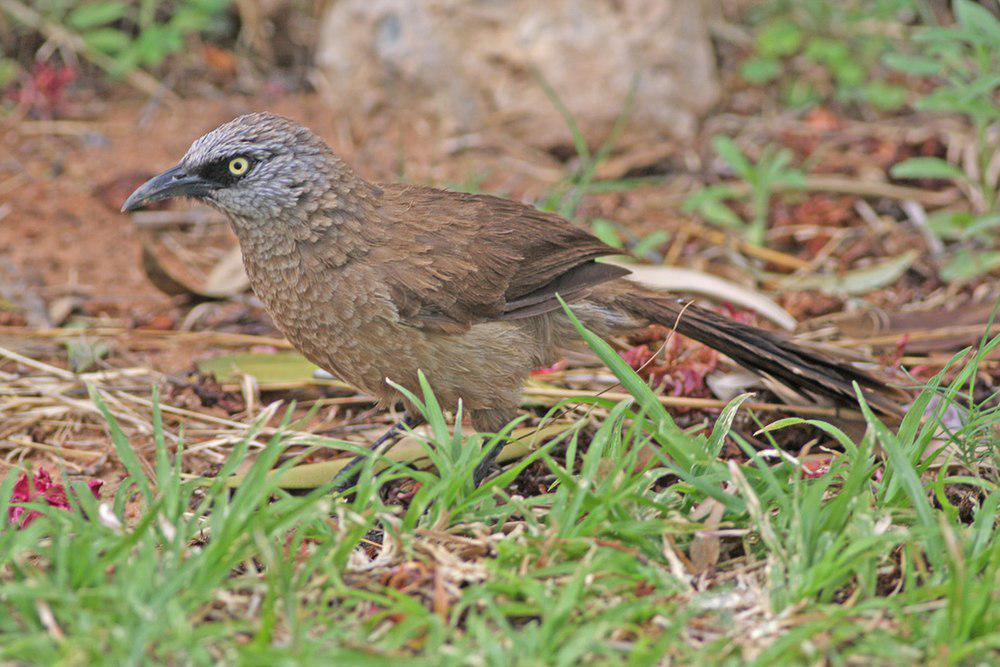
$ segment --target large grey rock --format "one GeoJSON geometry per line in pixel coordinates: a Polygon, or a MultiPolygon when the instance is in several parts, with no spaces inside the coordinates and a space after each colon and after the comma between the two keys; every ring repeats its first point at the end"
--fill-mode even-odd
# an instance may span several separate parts
{"type": "Polygon", "coordinates": [[[322,21],[316,61],[327,93],[339,108],[349,104],[367,110],[383,105],[416,106],[437,116],[451,132],[464,132],[502,124],[533,145],[546,147],[569,143],[571,135],[563,118],[546,96],[533,71],[539,72],[576,118],[590,143],[603,140],[624,108],[634,76],[640,75],[630,127],[658,134],[690,136],[699,115],[713,105],[719,94],[714,59],[700,0],[334,0],[322,21]]]}

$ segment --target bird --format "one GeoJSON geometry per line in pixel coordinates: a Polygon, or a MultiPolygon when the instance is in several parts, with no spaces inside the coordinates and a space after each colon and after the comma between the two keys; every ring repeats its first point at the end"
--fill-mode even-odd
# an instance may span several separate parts
{"type": "MultiPolygon", "coordinates": [[[[395,384],[419,396],[422,372],[443,409],[464,411],[476,432],[497,433],[518,416],[524,382],[533,369],[548,366],[583,343],[562,302],[593,332],[607,339],[661,323],[724,354],[742,366],[765,375],[797,391],[844,406],[857,406],[855,382],[873,407],[887,413],[899,409],[882,379],[828,354],[799,344],[784,335],[744,324],[626,279],[630,270],[601,260],[622,253],[565,219],[523,203],[485,194],[468,194],[420,185],[368,182],[338,157],[321,137],[291,119],[262,111],[238,116],[195,140],[177,165],[143,183],[123,202],[123,214],[161,200],[187,196],[224,212],[237,238],[250,284],[278,328],[301,354],[324,370],[391,406],[403,400],[404,418],[371,446],[384,453],[408,428],[422,423],[420,412],[400,394],[395,384]]],[[[499,448],[493,448],[476,469],[477,482],[488,474],[499,448]]]]}

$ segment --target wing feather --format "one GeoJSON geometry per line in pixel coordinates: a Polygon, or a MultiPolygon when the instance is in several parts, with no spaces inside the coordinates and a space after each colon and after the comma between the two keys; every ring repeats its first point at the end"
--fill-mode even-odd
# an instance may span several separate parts
{"type": "Polygon", "coordinates": [[[594,261],[599,258],[620,252],[562,218],[513,201],[491,196],[458,193],[417,186],[383,185],[381,212],[383,219],[392,221],[393,247],[406,247],[407,261],[385,263],[391,296],[403,321],[420,328],[457,333],[478,322],[528,317],[559,309],[556,293],[568,300],[580,297],[594,286],[629,273],[627,269],[594,261]]]}

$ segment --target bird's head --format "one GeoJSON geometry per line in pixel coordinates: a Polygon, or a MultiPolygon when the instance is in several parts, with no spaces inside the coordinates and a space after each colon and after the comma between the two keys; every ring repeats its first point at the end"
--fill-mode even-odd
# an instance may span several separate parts
{"type": "Polygon", "coordinates": [[[289,210],[300,208],[312,196],[329,190],[331,178],[338,178],[331,170],[347,169],[331,152],[325,143],[306,128],[286,118],[267,113],[250,113],[224,124],[195,140],[179,164],[147,181],[128,197],[122,207],[122,212],[130,212],[156,201],[178,197],[188,197],[203,201],[228,214],[235,220],[248,222],[280,219],[289,210]]]}

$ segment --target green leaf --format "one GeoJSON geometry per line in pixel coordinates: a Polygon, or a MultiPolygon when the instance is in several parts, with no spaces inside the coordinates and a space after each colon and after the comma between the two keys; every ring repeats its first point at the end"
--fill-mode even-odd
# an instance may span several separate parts
{"type": "Polygon", "coordinates": [[[779,280],[790,287],[799,290],[809,290],[813,289],[835,294],[862,295],[893,283],[905,273],[919,255],[918,251],[910,250],[898,256],[872,265],[838,274],[826,275],[811,275],[779,280]]]}
{"type": "Polygon", "coordinates": [[[809,40],[803,55],[806,59],[833,67],[851,60],[851,53],[848,47],[844,42],[830,38],[822,37],[816,37],[809,40]]]}
{"type": "Polygon", "coordinates": [[[734,421],[742,404],[752,397],[753,393],[745,393],[733,398],[722,411],[718,417],[708,440],[707,446],[710,456],[714,458],[718,456],[725,442],[725,438],[729,435],[734,421]]]}
{"type": "Polygon", "coordinates": [[[265,386],[303,384],[315,383],[314,372],[318,367],[307,360],[296,352],[279,352],[274,354],[252,353],[245,353],[220,356],[200,361],[197,365],[200,372],[214,375],[219,382],[226,383],[238,382],[242,375],[249,375],[255,378],[260,385],[265,386]]]}
{"type": "Polygon", "coordinates": [[[197,10],[205,14],[215,15],[225,12],[232,0],[187,0],[187,4],[193,9],[197,10]]]}
{"type": "Polygon", "coordinates": [[[139,64],[139,55],[135,40],[133,40],[125,51],[116,55],[114,66],[108,73],[114,78],[121,77],[127,73],[136,69],[139,64]]]}
{"type": "Polygon", "coordinates": [[[4,473],[3,479],[0,483],[0,520],[6,522],[10,521],[8,512],[12,498],[14,488],[20,475],[18,468],[12,467],[4,473]]]}
{"type": "Polygon", "coordinates": [[[990,11],[978,3],[970,0],[953,0],[953,12],[958,23],[971,31],[982,33],[1000,40],[1000,23],[990,11]]]}
{"type": "Polygon", "coordinates": [[[787,189],[805,189],[808,182],[805,173],[797,169],[789,169],[775,176],[774,183],[782,186],[787,189]]]}
{"type": "Polygon", "coordinates": [[[655,251],[670,239],[670,234],[664,230],[657,230],[650,233],[633,245],[632,250],[633,254],[640,257],[655,251]]]}
{"type": "Polygon", "coordinates": [[[759,56],[755,56],[747,59],[741,65],[740,69],[741,75],[746,82],[755,85],[760,85],[768,83],[777,79],[781,72],[781,62],[775,58],[759,56]]]}
{"type": "Polygon", "coordinates": [[[803,41],[803,34],[801,28],[791,21],[782,19],[774,21],[763,27],[757,36],[757,48],[759,53],[766,57],[779,57],[788,56],[797,52],[803,41]]]}
{"type": "Polygon", "coordinates": [[[721,201],[738,198],[738,193],[730,185],[712,185],[698,190],[687,196],[682,204],[681,209],[683,213],[692,213],[698,210],[704,202],[711,200],[721,201]]]}
{"type": "Polygon", "coordinates": [[[987,215],[978,217],[967,211],[940,210],[928,215],[928,227],[938,236],[944,238],[966,240],[977,238],[989,240],[995,229],[1000,226],[1000,214],[987,215]]]}
{"type": "Polygon", "coordinates": [[[710,223],[735,229],[743,229],[745,225],[742,219],[730,208],[721,201],[735,197],[735,193],[731,187],[726,185],[714,185],[702,189],[688,196],[682,205],[681,210],[685,213],[696,213],[710,223]]]}
{"type": "Polygon", "coordinates": [[[175,13],[170,22],[170,27],[179,33],[194,33],[203,30],[207,25],[210,19],[210,15],[197,9],[181,8],[175,13]]]}
{"type": "Polygon", "coordinates": [[[918,517],[925,528],[932,531],[936,523],[933,514],[917,472],[897,438],[874,414],[866,402],[859,386],[854,383],[859,402],[859,406],[871,431],[875,433],[883,448],[887,452],[890,466],[886,467],[893,472],[893,478],[899,477],[902,486],[906,492],[918,517]]]}
{"type": "Polygon", "coordinates": [[[916,76],[935,76],[941,74],[944,68],[943,62],[933,58],[893,52],[885,55],[883,61],[885,65],[895,70],[908,74],[916,76]]]}
{"type": "Polygon", "coordinates": [[[160,65],[172,49],[174,38],[170,31],[164,25],[151,25],[141,32],[135,42],[134,47],[139,60],[143,64],[152,67],[160,65]]]}
{"type": "Polygon", "coordinates": [[[695,462],[695,454],[683,449],[682,443],[692,442],[676,424],[651,388],[647,385],[610,345],[599,336],[586,329],[567,304],[557,295],[568,317],[588,346],[615,375],[625,390],[635,398],[645,415],[654,422],[666,437],[659,442],[667,452],[680,466],[682,470],[690,471],[695,462]]]}
{"type": "Polygon", "coordinates": [[[620,249],[625,247],[618,232],[617,227],[614,222],[601,218],[597,218],[591,224],[591,233],[609,246],[620,249]]]}
{"type": "Polygon", "coordinates": [[[110,24],[122,18],[127,10],[127,4],[113,0],[107,0],[101,2],[79,6],[68,14],[67,22],[71,27],[81,30],[110,24]]]}
{"type": "Polygon", "coordinates": [[[907,101],[908,93],[907,89],[903,87],[881,81],[871,81],[863,86],[860,91],[863,98],[877,108],[886,111],[891,111],[899,109],[905,106],[907,101]]]}
{"type": "Polygon", "coordinates": [[[67,354],[71,369],[78,373],[86,372],[94,367],[102,360],[109,356],[111,349],[104,341],[89,338],[81,335],[79,338],[71,339],[66,342],[67,354]]]}
{"type": "Polygon", "coordinates": [[[906,179],[921,178],[931,178],[951,180],[965,179],[965,174],[958,168],[942,159],[935,157],[918,157],[905,160],[896,164],[891,168],[890,173],[894,178],[906,179]]]}
{"type": "Polygon", "coordinates": [[[972,223],[974,217],[971,213],[964,211],[939,210],[932,213],[927,216],[927,226],[935,235],[941,238],[954,239],[960,238],[972,223]]]}
{"type": "Polygon", "coordinates": [[[981,118],[987,120],[995,120],[1000,119],[1000,107],[987,100],[977,98],[974,94],[949,88],[938,88],[934,92],[918,101],[915,105],[917,109],[931,111],[962,114],[975,118],[981,118]]]}
{"type": "Polygon", "coordinates": [[[718,200],[705,200],[698,206],[697,211],[699,215],[709,222],[721,226],[733,229],[741,230],[745,229],[746,224],[730,207],[718,200]]]}
{"type": "Polygon", "coordinates": [[[110,55],[114,55],[122,52],[130,46],[132,40],[130,36],[123,31],[113,28],[98,28],[82,35],[83,42],[90,48],[96,51],[110,55]]]}
{"type": "Polygon", "coordinates": [[[996,214],[975,218],[971,221],[967,228],[962,234],[962,239],[965,240],[976,237],[988,238],[994,233],[993,230],[1000,226],[1000,214],[996,214]]]}
{"type": "Polygon", "coordinates": [[[13,81],[20,71],[20,67],[16,60],[0,57],[0,88],[6,87],[9,83],[13,81]]]}
{"type": "Polygon", "coordinates": [[[785,87],[783,91],[783,97],[786,104],[793,108],[801,108],[809,106],[818,102],[823,97],[812,83],[805,79],[797,78],[785,87]]]}
{"type": "Polygon", "coordinates": [[[991,272],[1000,269],[1000,251],[983,251],[963,250],[955,255],[941,268],[940,273],[942,279],[949,283],[970,280],[991,272]]]}
{"type": "Polygon", "coordinates": [[[920,44],[932,44],[936,53],[947,52],[952,55],[960,53],[964,42],[974,42],[978,36],[974,31],[955,25],[946,27],[929,27],[915,33],[913,37],[914,42],[920,44]]]}
{"type": "Polygon", "coordinates": [[[853,60],[848,60],[831,65],[832,72],[839,86],[844,87],[855,87],[860,85],[864,82],[866,75],[865,69],[860,64],[853,60]]]}
{"type": "Polygon", "coordinates": [[[108,426],[113,445],[122,463],[139,488],[148,504],[153,501],[153,494],[147,476],[138,456],[115,418],[112,414],[95,386],[87,383],[87,388],[90,398],[102,414],[108,426]]]}
{"type": "Polygon", "coordinates": [[[723,135],[718,135],[712,138],[712,146],[716,152],[738,175],[746,180],[751,180],[754,172],[753,167],[745,155],[731,138],[723,135]]]}
{"type": "MultiPolygon", "coordinates": [[[[437,443],[442,444],[447,442],[451,439],[444,415],[430,384],[422,370],[418,370],[418,380],[424,399],[423,403],[424,409],[422,413],[426,420],[437,443]]],[[[455,420],[460,422],[460,415],[455,420]]],[[[460,430],[460,423],[455,428],[460,430]]]]}

